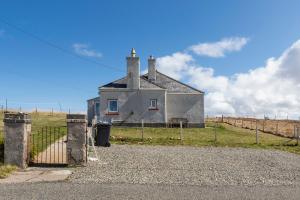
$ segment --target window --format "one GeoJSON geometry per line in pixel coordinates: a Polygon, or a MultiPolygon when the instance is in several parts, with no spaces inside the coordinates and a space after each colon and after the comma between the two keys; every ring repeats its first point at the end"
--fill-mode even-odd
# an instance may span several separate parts
{"type": "Polygon", "coordinates": [[[100,103],[95,103],[95,115],[98,116],[100,115],[100,103]]]}
{"type": "Polygon", "coordinates": [[[150,99],[150,104],[149,109],[157,109],[157,99],[150,99]]]}
{"type": "Polygon", "coordinates": [[[115,99],[111,99],[113,100],[108,100],[108,112],[111,113],[117,113],[118,111],[118,101],[115,99]]]}

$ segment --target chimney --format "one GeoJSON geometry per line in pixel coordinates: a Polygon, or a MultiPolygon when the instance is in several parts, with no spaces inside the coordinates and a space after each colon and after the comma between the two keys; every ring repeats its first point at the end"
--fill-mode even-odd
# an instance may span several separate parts
{"type": "Polygon", "coordinates": [[[148,59],[148,80],[151,82],[155,82],[156,80],[156,59],[151,55],[148,59]]]}
{"type": "Polygon", "coordinates": [[[127,58],[127,88],[132,89],[139,89],[140,87],[140,61],[139,57],[136,57],[136,53],[134,48],[132,48],[131,53],[132,54],[128,57],[127,58]]]}

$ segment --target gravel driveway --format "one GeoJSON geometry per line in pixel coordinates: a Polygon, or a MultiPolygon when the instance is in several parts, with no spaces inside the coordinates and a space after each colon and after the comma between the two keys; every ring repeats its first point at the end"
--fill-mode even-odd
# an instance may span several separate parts
{"type": "Polygon", "coordinates": [[[291,185],[300,187],[300,156],[293,154],[279,151],[255,149],[235,148],[205,148],[183,147],[143,146],[114,145],[109,148],[96,148],[101,162],[89,162],[87,167],[80,168],[76,168],[73,174],[70,176],[69,181],[73,183],[111,183],[156,184],[188,185],[195,186],[257,186],[261,185],[266,186],[287,186],[291,185]]]}

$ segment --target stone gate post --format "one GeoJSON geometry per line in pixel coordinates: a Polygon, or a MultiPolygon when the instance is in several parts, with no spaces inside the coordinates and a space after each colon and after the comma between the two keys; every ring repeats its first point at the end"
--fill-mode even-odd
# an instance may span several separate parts
{"type": "Polygon", "coordinates": [[[67,144],[67,152],[68,164],[73,166],[80,165],[85,165],[87,160],[86,153],[86,136],[87,124],[86,115],[82,114],[68,114],[67,117],[67,134],[68,139],[67,144]]]}
{"type": "Polygon", "coordinates": [[[30,143],[31,125],[31,118],[29,114],[21,113],[5,113],[4,120],[4,163],[6,164],[15,165],[21,168],[26,168],[29,160],[30,143]]]}

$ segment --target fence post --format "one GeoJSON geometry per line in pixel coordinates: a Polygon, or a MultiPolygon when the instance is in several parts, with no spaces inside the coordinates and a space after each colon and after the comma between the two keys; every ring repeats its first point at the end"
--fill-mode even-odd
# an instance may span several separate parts
{"type": "Polygon", "coordinates": [[[142,128],[141,133],[142,141],[144,141],[144,122],[143,118],[141,122],[142,124],[142,128]]]}
{"type": "Polygon", "coordinates": [[[278,134],[278,122],[277,120],[276,127],[276,134],[278,134]]]}
{"type": "Polygon", "coordinates": [[[29,160],[30,146],[31,123],[30,115],[23,113],[6,113],[4,117],[4,134],[5,138],[4,143],[4,163],[6,164],[15,165],[21,168],[26,168],[29,160]]]}
{"type": "Polygon", "coordinates": [[[214,141],[216,145],[217,139],[216,128],[216,124],[215,122],[214,129],[214,141]]]}
{"type": "Polygon", "coordinates": [[[67,136],[68,140],[67,145],[67,156],[68,164],[75,166],[78,165],[85,165],[86,163],[86,134],[87,126],[86,115],[82,114],[68,114],[67,117],[67,136]]]}
{"type": "Polygon", "coordinates": [[[257,119],[256,121],[256,144],[258,144],[259,143],[258,132],[257,119]]]}
{"type": "Polygon", "coordinates": [[[299,127],[297,127],[297,147],[299,144],[299,127]]]}
{"type": "Polygon", "coordinates": [[[5,105],[5,112],[9,111],[8,110],[8,102],[6,98],[5,105]]]}
{"type": "Polygon", "coordinates": [[[182,121],[180,121],[180,135],[181,145],[183,142],[183,134],[182,121]]]}

